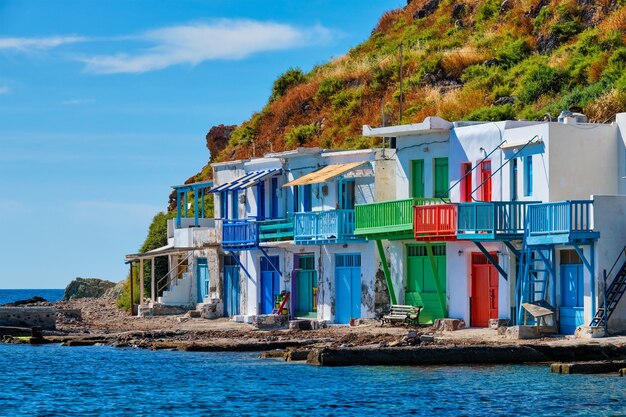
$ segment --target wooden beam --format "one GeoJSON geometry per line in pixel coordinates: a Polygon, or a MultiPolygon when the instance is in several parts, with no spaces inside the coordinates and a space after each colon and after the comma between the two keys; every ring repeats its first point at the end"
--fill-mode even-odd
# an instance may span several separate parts
{"type": "Polygon", "coordinates": [[[156,297],[155,276],[155,257],[152,257],[151,260],[151,298],[153,305],[156,303],[156,297]]]}
{"type": "Polygon", "coordinates": [[[440,278],[439,273],[434,256],[431,242],[427,241],[425,242],[426,250],[430,261],[432,272],[433,270],[435,284],[436,288],[441,309],[444,317],[447,317],[447,311],[445,299],[445,295],[442,291],[439,280],[440,278]]]}
{"type": "Polygon", "coordinates": [[[134,287],[133,278],[133,261],[129,262],[130,269],[129,273],[130,289],[130,315],[133,316],[134,314],[134,294],[133,285],[134,287]]]}
{"type": "Polygon", "coordinates": [[[144,295],[143,296],[144,278],[144,258],[140,259],[140,278],[139,299],[139,306],[143,307],[144,295]]]}
{"type": "Polygon", "coordinates": [[[384,251],[381,240],[376,240],[376,244],[383,268],[384,273],[389,294],[391,303],[393,305],[397,304],[397,300],[391,279],[386,257],[384,251]]]}
{"type": "Polygon", "coordinates": [[[481,243],[477,241],[473,241],[478,248],[485,256],[490,263],[494,266],[503,277],[506,280],[508,280],[508,276],[506,272],[499,264],[491,255],[481,243]]]}

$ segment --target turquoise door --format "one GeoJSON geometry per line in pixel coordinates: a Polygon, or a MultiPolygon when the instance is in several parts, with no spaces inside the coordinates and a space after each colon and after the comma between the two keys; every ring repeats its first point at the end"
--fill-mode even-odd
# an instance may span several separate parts
{"type": "Polygon", "coordinates": [[[240,314],[240,284],[239,267],[233,255],[224,256],[224,264],[223,268],[224,276],[224,316],[229,317],[240,314]]]}
{"type": "Polygon", "coordinates": [[[275,307],[276,296],[280,293],[280,274],[275,269],[280,269],[278,256],[270,256],[267,258],[261,256],[260,263],[261,276],[260,280],[261,294],[260,308],[261,314],[271,314],[275,307]]]}
{"type": "Polygon", "coordinates": [[[351,318],[360,318],[361,312],[361,254],[337,254],[335,257],[335,300],[336,312],[335,317],[337,323],[344,324],[349,323],[351,318]]]}
{"type": "Polygon", "coordinates": [[[317,272],[314,267],[314,255],[310,254],[297,256],[297,264],[295,276],[296,293],[295,300],[295,316],[300,317],[317,318],[317,299],[318,281],[317,272]]]}
{"type": "Polygon", "coordinates": [[[197,272],[198,296],[197,303],[203,303],[205,298],[209,297],[209,288],[210,284],[208,268],[208,263],[206,258],[199,258],[197,264],[197,272]]]}
{"type": "Polygon", "coordinates": [[[565,334],[573,334],[577,327],[584,324],[584,303],[583,305],[584,295],[583,265],[579,264],[562,264],[560,269],[561,279],[561,305],[559,309],[560,317],[560,333],[565,334]]]}

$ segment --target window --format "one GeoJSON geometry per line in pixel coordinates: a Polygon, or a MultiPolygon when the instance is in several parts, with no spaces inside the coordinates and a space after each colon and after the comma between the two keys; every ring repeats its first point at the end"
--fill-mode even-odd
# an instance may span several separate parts
{"type": "Polygon", "coordinates": [[[274,219],[278,218],[278,178],[274,176],[271,180],[270,211],[270,218],[274,219]]]}
{"type": "Polygon", "coordinates": [[[491,169],[491,160],[483,160],[480,165],[480,173],[481,187],[480,185],[481,193],[481,200],[486,202],[490,202],[492,197],[492,192],[491,169]]]}
{"type": "Polygon", "coordinates": [[[466,162],[461,164],[461,202],[471,202],[472,182],[472,176],[471,172],[472,168],[472,164],[470,162],[466,162]]]}
{"type": "Polygon", "coordinates": [[[524,196],[533,196],[533,185],[532,183],[533,179],[533,175],[532,156],[525,156],[524,159],[524,196]]]}
{"type": "Polygon", "coordinates": [[[257,220],[264,220],[266,216],[265,211],[265,185],[264,181],[260,181],[257,185],[257,220]]]}
{"type": "Polygon", "coordinates": [[[447,198],[448,196],[449,181],[448,176],[448,158],[434,158],[434,190],[433,197],[442,198],[447,198]]]}
{"type": "Polygon", "coordinates": [[[510,177],[510,201],[517,201],[518,197],[517,186],[518,163],[517,158],[516,157],[511,160],[510,177]]]}
{"type": "Polygon", "coordinates": [[[308,185],[298,186],[294,186],[294,212],[310,212],[312,209],[312,187],[309,183],[308,185]]]}
{"type": "Polygon", "coordinates": [[[232,191],[231,197],[231,201],[232,219],[238,219],[239,215],[238,208],[238,191],[232,191]]]}
{"type": "Polygon", "coordinates": [[[220,195],[220,214],[222,219],[228,219],[228,192],[221,192],[220,195]]]}
{"type": "Polygon", "coordinates": [[[354,209],[355,199],[355,185],[354,181],[341,181],[339,184],[339,209],[354,209]]]}

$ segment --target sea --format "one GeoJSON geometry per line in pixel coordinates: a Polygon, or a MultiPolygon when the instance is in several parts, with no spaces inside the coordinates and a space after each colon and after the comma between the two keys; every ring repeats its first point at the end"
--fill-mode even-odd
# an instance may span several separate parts
{"type": "Polygon", "coordinates": [[[42,297],[51,302],[59,301],[63,297],[64,289],[0,289],[0,305],[17,301],[24,300],[37,296],[42,297]]]}
{"type": "Polygon", "coordinates": [[[158,351],[102,346],[83,347],[0,345],[0,415],[13,416],[357,416],[415,415],[420,416],[626,416],[626,379],[611,375],[571,375],[551,374],[548,365],[392,367],[319,367],[273,359],[259,359],[257,353],[219,353],[158,351]]]}
{"type": "MultiPolygon", "coordinates": [[[[626,379],[614,375],[571,375],[551,374],[548,364],[532,365],[392,367],[319,367],[273,359],[259,359],[257,353],[230,353],[159,351],[103,346],[80,347],[13,345],[0,345],[0,416],[328,416],[399,415],[434,416],[626,416],[626,379]]],[[[39,295],[53,302],[61,298],[64,290],[0,290],[0,304],[39,295]]]]}

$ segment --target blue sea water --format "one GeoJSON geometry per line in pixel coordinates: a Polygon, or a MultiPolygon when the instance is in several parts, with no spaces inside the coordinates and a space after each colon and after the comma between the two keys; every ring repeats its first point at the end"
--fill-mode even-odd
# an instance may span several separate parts
{"type": "Polygon", "coordinates": [[[63,297],[64,291],[63,289],[0,289],[0,305],[17,301],[31,298],[35,296],[39,296],[51,302],[55,302],[60,300],[63,297]]]}
{"type": "Polygon", "coordinates": [[[551,374],[547,365],[522,366],[422,367],[360,367],[326,368],[259,358],[253,353],[209,353],[123,349],[108,347],[81,347],[0,345],[0,415],[84,416],[88,415],[155,416],[237,415],[300,416],[420,415],[431,416],[506,416],[529,415],[572,416],[626,415],[626,378],[603,375],[565,375],[551,374]]]}

